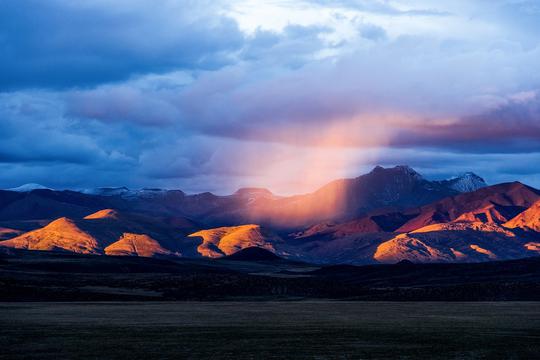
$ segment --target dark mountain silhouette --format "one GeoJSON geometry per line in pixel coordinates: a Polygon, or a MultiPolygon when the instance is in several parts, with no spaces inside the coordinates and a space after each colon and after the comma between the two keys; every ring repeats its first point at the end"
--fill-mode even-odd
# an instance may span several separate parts
{"type": "MultiPolygon", "coordinates": [[[[428,181],[410,167],[404,166],[390,168],[377,167],[369,173],[353,179],[336,180],[309,194],[284,197],[276,196],[266,189],[254,188],[244,188],[229,196],[219,196],[209,193],[190,195],[178,190],[145,189],[133,191],[126,188],[103,188],[81,192],[38,189],[25,192],[15,191],[0,191],[0,220],[15,220],[56,219],[60,217],[79,219],[101,209],[110,208],[156,216],[172,216],[189,218],[213,227],[252,223],[286,229],[302,228],[323,221],[338,221],[351,220],[374,210],[384,208],[404,209],[414,206],[420,206],[445,197],[458,194],[455,184],[464,182],[470,187],[471,181],[459,178],[447,181],[428,181]]],[[[382,221],[375,221],[385,229],[389,228],[382,221]]]]}

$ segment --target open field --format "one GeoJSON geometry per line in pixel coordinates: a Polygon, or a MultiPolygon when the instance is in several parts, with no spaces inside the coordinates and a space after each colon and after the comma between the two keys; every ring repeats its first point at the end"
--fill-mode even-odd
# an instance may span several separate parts
{"type": "Polygon", "coordinates": [[[302,301],[298,302],[170,302],[0,303],[0,341],[1,357],[7,359],[196,359],[201,358],[224,359],[272,359],[292,358],[296,359],[421,358],[427,359],[492,358],[530,359],[537,357],[540,352],[540,302],[478,302],[472,303],[452,302],[370,302],[302,301]]]}

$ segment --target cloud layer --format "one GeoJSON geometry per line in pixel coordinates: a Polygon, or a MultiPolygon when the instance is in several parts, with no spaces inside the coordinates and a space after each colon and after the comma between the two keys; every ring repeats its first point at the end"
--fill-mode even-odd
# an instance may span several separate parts
{"type": "Polygon", "coordinates": [[[518,180],[540,187],[540,169],[531,165],[540,161],[540,75],[536,70],[540,56],[540,26],[535,22],[540,12],[534,1],[456,1],[446,5],[425,1],[322,1],[238,2],[168,1],[159,4],[149,1],[85,1],[76,3],[61,0],[3,2],[0,14],[0,130],[4,137],[0,145],[1,187],[12,187],[29,181],[63,189],[118,185],[178,188],[193,192],[209,190],[225,194],[243,185],[266,186],[280,193],[307,192],[336,177],[357,175],[375,165],[411,164],[430,177],[448,177],[462,171],[475,171],[491,182],[518,180]]]}

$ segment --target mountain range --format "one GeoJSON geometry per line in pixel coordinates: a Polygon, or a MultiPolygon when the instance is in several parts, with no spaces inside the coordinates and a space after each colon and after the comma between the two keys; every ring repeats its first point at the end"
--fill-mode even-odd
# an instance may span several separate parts
{"type": "Polygon", "coordinates": [[[540,255],[540,191],[518,182],[488,186],[482,178],[472,173],[441,181],[430,181],[408,166],[385,168],[378,166],[367,174],[355,178],[332,181],[312,193],[283,197],[261,188],[243,188],[230,195],[220,196],[209,193],[189,195],[179,190],[106,188],[77,191],[56,191],[34,184],[0,192],[0,245],[7,251],[12,248],[108,255],[123,255],[153,257],[220,257],[229,256],[242,249],[256,246],[290,259],[316,263],[347,263],[351,264],[390,263],[406,260],[417,262],[472,262],[511,259],[540,255]]]}

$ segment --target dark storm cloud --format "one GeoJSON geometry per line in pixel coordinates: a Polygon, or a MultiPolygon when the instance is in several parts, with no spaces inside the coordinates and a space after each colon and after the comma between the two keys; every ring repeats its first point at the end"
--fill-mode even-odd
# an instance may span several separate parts
{"type": "Polygon", "coordinates": [[[391,145],[398,146],[425,146],[445,148],[450,148],[464,152],[481,153],[512,153],[537,151],[540,147],[540,96],[535,92],[530,92],[525,99],[511,99],[507,102],[481,114],[465,116],[449,124],[432,125],[428,122],[425,126],[406,130],[399,134],[392,140],[391,145]]]}
{"type": "Polygon", "coordinates": [[[243,36],[233,20],[215,14],[210,11],[200,12],[209,3],[192,1],[154,3],[137,1],[113,4],[86,1],[74,2],[59,0],[42,1],[38,0],[3,0],[0,5],[0,53],[2,65],[0,69],[0,91],[25,88],[50,88],[85,87],[106,82],[124,80],[135,74],[166,71],[179,68],[196,69],[215,69],[231,62],[230,53],[242,46],[243,36]]]}

